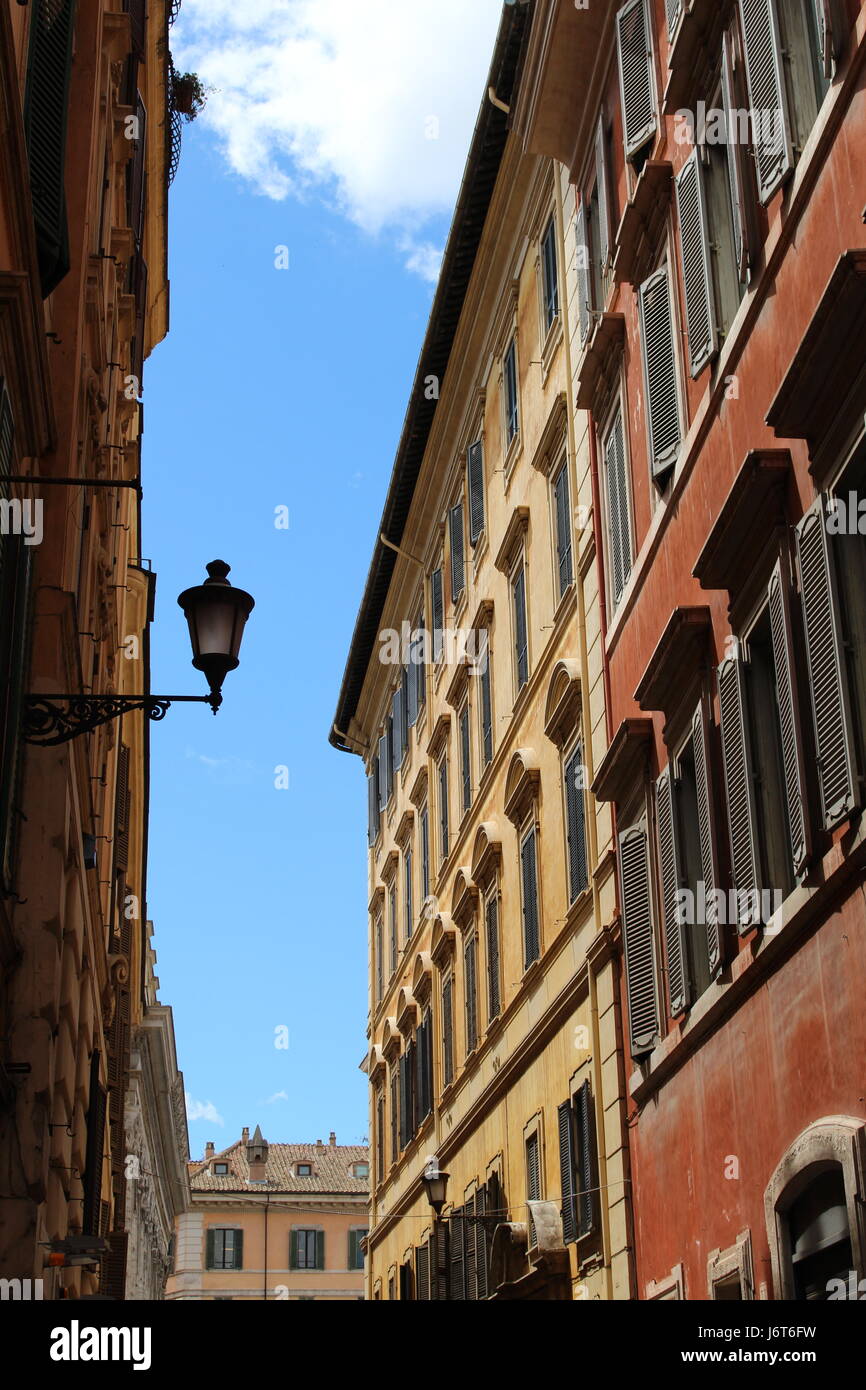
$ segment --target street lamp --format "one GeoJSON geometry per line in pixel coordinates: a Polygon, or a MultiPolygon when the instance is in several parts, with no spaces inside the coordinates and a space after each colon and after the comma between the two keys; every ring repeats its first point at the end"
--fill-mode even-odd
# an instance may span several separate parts
{"type": "Polygon", "coordinates": [[[438,1218],[445,1203],[449,1174],[440,1169],[437,1156],[429,1156],[421,1179],[430,1205],[438,1218]]]}
{"type": "Polygon", "coordinates": [[[109,695],[31,695],[24,698],[23,737],[28,742],[44,746],[59,745],[131,711],[142,710],[154,722],[163,719],[170,705],[177,702],[207,702],[215,715],[222,702],[222,684],[228,672],[238,668],[240,647],[246,622],[255,603],[251,595],[232,586],[227,577],[231,567],[218,559],[207,565],[209,578],[200,585],[185,590],[177,599],[187,619],[193,652],[193,666],[206,676],[211,693],[199,696],[109,695]]]}

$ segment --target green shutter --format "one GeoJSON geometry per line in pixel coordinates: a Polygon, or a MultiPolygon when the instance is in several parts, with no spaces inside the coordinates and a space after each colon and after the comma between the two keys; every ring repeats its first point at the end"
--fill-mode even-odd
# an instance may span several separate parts
{"type": "Polygon", "coordinates": [[[65,191],[65,158],[75,10],[75,0],[33,0],[31,7],[30,40],[24,120],[29,159],[31,192],[42,295],[48,296],[69,270],[69,249],[65,191]]]}
{"type": "Polygon", "coordinates": [[[215,1233],[213,1229],[208,1229],[206,1233],[206,1269],[210,1270],[214,1269],[214,1243],[215,1233]]]}
{"type": "Polygon", "coordinates": [[[290,1269],[294,1270],[298,1270],[298,1231],[293,1229],[290,1233],[290,1269]]]}
{"type": "Polygon", "coordinates": [[[236,1229],[234,1232],[234,1255],[232,1268],[240,1271],[243,1267],[243,1239],[244,1233],[242,1229],[236,1229]]]}
{"type": "Polygon", "coordinates": [[[568,1244],[576,1240],[576,1206],[574,1132],[571,1100],[558,1106],[558,1120],[562,1209],[563,1243],[568,1244]]]}
{"type": "Polygon", "coordinates": [[[325,1231],[316,1231],[316,1270],[324,1270],[325,1266],[325,1231]]]}

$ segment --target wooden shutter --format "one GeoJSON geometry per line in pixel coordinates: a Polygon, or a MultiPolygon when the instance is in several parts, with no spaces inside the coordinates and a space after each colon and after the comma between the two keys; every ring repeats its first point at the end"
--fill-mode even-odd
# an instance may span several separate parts
{"type": "Polygon", "coordinates": [[[455,602],[463,591],[465,583],[464,546],[463,515],[463,505],[461,501],[450,509],[449,521],[451,571],[451,592],[452,602],[455,602]]]}
{"type": "Polygon", "coordinates": [[[387,805],[389,790],[389,750],[387,736],[386,734],[379,739],[377,765],[379,784],[379,810],[384,810],[387,805]]]}
{"type": "Polygon", "coordinates": [[[42,295],[48,296],[69,270],[69,252],[65,189],[65,162],[75,9],[75,0],[33,0],[31,7],[30,40],[24,120],[30,170],[30,183],[42,295]]]}
{"type": "Polygon", "coordinates": [[[133,52],[139,60],[143,60],[145,56],[145,22],[146,0],[124,0],[124,10],[130,14],[131,35],[133,52]]]}
{"type": "Polygon", "coordinates": [[[626,158],[630,159],[643,148],[656,129],[656,118],[650,32],[645,0],[629,0],[616,15],[621,95],[626,158]]]}
{"type": "Polygon", "coordinates": [[[602,111],[596,128],[595,151],[596,177],[598,212],[599,255],[602,272],[606,270],[610,260],[614,232],[612,221],[610,187],[607,154],[607,140],[604,113],[602,111]]]}
{"type": "Polygon", "coordinates": [[[622,914],[625,951],[631,1054],[637,1059],[651,1051],[659,1039],[660,1027],[655,943],[652,910],[647,829],[644,823],[628,828],[619,835],[619,864],[622,914]]]}
{"type": "Polygon", "coordinates": [[[565,765],[565,789],[570,895],[569,900],[572,904],[586,888],[588,883],[584,796],[582,785],[582,748],[579,743],[565,765]]]}
{"type": "Polygon", "coordinates": [[[513,583],[513,593],[515,636],[515,648],[517,687],[519,691],[528,679],[528,644],[525,581],[525,571],[522,566],[513,583]]]}
{"type": "Polygon", "coordinates": [[[431,1298],[436,1301],[444,1301],[448,1299],[449,1279],[449,1236],[448,1223],[437,1220],[431,1240],[431,1298]]]}
{"type": "Polygon", "coordinates": [[[578,309],[581,344],[585,343],[589,334],[592,310],[589,248],[587,230],[587,222],[585,205],[581,199],[577,209],[576,222],[576,247],[578,294],[578,309]]]}
{"type": "Polygon", "coordinates": [[[829,80],[835,75],[836,62],[842,51],[845,34],[845,17],[839,0],[814,0],[819,51],[822,62],[822,68],[825,78],[829,80]]]}
{"type": "Polygon", "coordinates": [[[466,1047],[467,1054],[473,1051],[477,1043],[477,989],[476,966],[476,939],[473,935],[466,947],[464,954],[465,987],[466,1047]]]}
{"type": "Polygon", "coordinates": [[[722,102],[725,118],[727,164],[733,222],[735,258],[740,281],[745,281],[752,261],[751,224],[746,204],[747,175],[745,161],[746,154],[741,143],[731,137],[735,130],[735,113],[738,107],[734,77],[733,38],[730,30],[724,35],[722,57],[721,80],[722,102]]]}
{"type": "Polygon", "coordinates": [[[129,748],[121,744],[118,755],[117,776],[115,804],[115,868],[124,871],[128,868],[129,844],[130,797],[129,788],[129,748]]]}
{"type": "Polygon", "coordinates": [[[676,819],[672,781],[670,768],[666,768],[656,783],[656,813],[662,909],[666,949],[669,1008],[672,1018],[681,1015],[692,1001],[685,927],[678,909],[679,874],[676,819]]]}
{"type": "Polygon", "coordinates": [[[746,718],[746,701],[742,663],[736,658],[727,658],[718,669],[718,682],[721,720],[721,738],[726,790],[733,884],[738,896],[738,917],[741,932],[747,931],[759,922],[759,878],[753,772],[749,736],[746,718]]]}
{"type": "Polygon", "coordinates": [[[430,1242],[426,1242],[415,1249],[415,1272],[416,1296],[418,1301],[430,1301],[431,1297],[430,1276],[430,1242]]]}
{"type": "Polygon", "coordinates": [[[800,738],[800,717],[790,609],[790,585],[787,567],[780,558],[777,562],[768,589],[773,648],[786,795],[794,872],[799,875],[809,856],[811,848],[808,797],[800,738]]]}
{"type": "Polygon", "coordinates": [[[488,983],[488,1010],[489,1022],[497,1017],[501,1008],[500,987],[500,956],[499,941],[498,900],[495,894],[486,903],[486,936],[488,983]]]}
{"type": "MultiPolygon", "coordinates": [[[[215,1232],[213,1228],[206,1231],[206,1270],[214,1270],[214,1244],[215,1232]]],[[[291,1238],[294,1240],[294,1231],[291,1238]]],[[[292,1267],[295,1267],[293,1262],[292,1267]]]]}
{"type": "Polygon", "coordinates": [[[605,467],[606,471],[611,572],[614,608],[619,602],[631,571],[631,536],[622,411],[618,408],[605,443],[605,467]]]}
{"type": "Polygon", "coordinates": [[[574,1129],[572,1105],[570,1100],[558,1107],[558,1121],[562,1207],[563,1240],[566,1245],[575,1241],[577,1236],[574,1129]]]}
{"type": "Polygon", "coordinates": [[[799,578],[804,621],[824,827],[829,830],[847,818],[861,801],[852,734],[853,729],[845,667],[839,605],[827,526],[828,512],[826,495],[822,494],[796,527],[799,578]]]}
{"type": "Polygon", "coordinates": [[[434,660],[438,661],[442,650],[443,640],[442,633],[444,621],[444,613],[442,575],[442,571],[440,567],[431,574],[431,595],[433,638],[433,650],[434,660]]]}
{"type": "Polygon", "coordinates": [[[639,290],[641,339],[647,400],[651,468],[654,479],[665,475],[676,462],[681,440],[675,337],[667,266],[665,264],[642,284],[639,290]]]}
{"type": "Polygon", "coordinates": [[[380,821],[378,780],[379,776],[378,758],[374,757],[370,772],[367,779],[368,785],[368,843],[372,847],[378,837],[380,821]]]}
{"type": "Polygon", "coordinates": [[[23,760],[21,727],[30,661],[33,547],[26,546],[24,536],[4,537],[0,575],[3,621],[0,627],[0,878],[5,889],[13,890],[18,833],[18,806],[23,760]]]}
{"type": "Polygon", "coordinates": [[[766,205],[794,165],[781,44],[775,0],[739,0],[750,107],[756,137],[754,143],[759,197],[766,205]]]}
{"type": "Polygon", "coordinates": [[[453,1078],[453,980],[450,976],[443,985],[442,994],[443,1044],[443,1083],[446,1087],[453,1078]]]}
{"type": "Polygon", "coordinates": [[[573,574],[570,504],[569,492],[568,467],[566,462],[560,470],[556,478],[554,489],[557,541],[557,550],[559,589],[560,599],[572,581],[573,574]]]}
{"type": "Polygon", "coordinates": [[[479,1301],[488,1299],[489,1288],[490,1232],[486,1215],[488,1203],[487,1186],[482,1186],[476,1192],[474,1198],[474,1211],[476,1219],[473,1224],[476,1256],[476,1296],[479,1301]]]}
{"type": "Polygon", "coordinates": [[[718,345],[711,274],[708,226],[702,168],[698,150],[696,148],[676,178],[676,186],[691,376],[696,378],[715,353],[718,345]]]}
{"type": "Polygon", "coordinates": [[[482,441],[478,440],[469,447],[467,465],[467,478],[470,524],[470,545],[475,546],[484,529],[485,521],[483,448],[482,441]]]}
{"type": "Polygon", "coordinates": [[[537,872],[535,830],[528,834],[521,847],[524,941],[524,968],[528,968],[539,957],[540,951],[538,908],[537,872]]]}
{"type": "Polygon", "coordinates": [[[401,761],[408,748],[409,742],[409,729],[410,725],[409,718],[410,689],[409,672],[408,667],[403,668],[400,696],[401,721],[400,734],[401,761]]]}
{"type": "Polygon", "coordinates": [[[721,942],[715,892],[719,883],[719,878],[716,849],[716,832],[708,721],[702,700],[692,717],[692,735],[702,879],[704,883],[706,900],[705,917],[710,974],[713,978],[721,966],[721,942]]]}
{"type": "Polygon", "coordinates": [[[666,0],[666,9],[668,34],[670,38],[674,35],[682,8],[682,0],[666,0]]]}
{"type": "Polygon", "coordinates": [[[486,637],[486,650],[484,666],[481,672],[482,745],[485,768],[491,761],[493,756],[493,735],[489,641],[486,637]]]}
{"type": "Polygon", "coordinates": [[[578,1236],[583,1237],[591,1233],[596,1227],[596,1213],[598,1208],[595,1175],[596,1177],[594,1106],[590,1081],[585,1080],[575,1096],[574,1119],[576,1135],[576,1163],[578,1183],[578,1236]]]}
{"type": "Polygon", "coordinates": [[[100,1234],[99,1230],[107,1095],[100,1082],[100,1053],[95,1049],[91,1055],[88,1111],[86,1119],[87,1129],[83,1186],[84,1195],[82,1221],[83,1233],[94,1236],[100,1234]]]}
{"type": "Polygon", "coordinates": [[[101,1256],[99,1290],[101,1295],[114,1301],[123,1301],[125,1297],[126,1271],[128,1243],[128,1232],[121,1230],[110,1231],[107,1237],[109,1250],[101,1256]]]}
{"type": "Polygon", "coordinates": [[[418,714],[418,684],[415,663],[410,661],[410,665],[405,668],[404,675],[404,707],[407,718],[406,735],[408,743],[408,730],[416,725],[418,714]]]}
{"type": "Polygon", "coordinates": [[[315,1232],[316,1240],[316,1270],[325,1270],[325,1233],[322,1229],[315,1232]]]}
{"type": "Polygon", "coordinates": [[[465,1226],[464,1213],[465,1209],[461,1207],[452,1212],[449,1222],[450,1286],[449,1293],[450,1299],[456,1301],[465,1301],[467,1296],[466,1289],[466,1272],[464,1247],[465,1237],[465,1226]]]}
{"type": "Polygon", "coordinates": [[[136,91],[135,114],[138,133],[132,158],[126,166],[127,188],[127,212],[128,224],[133,232],[137,263],[140,256],[143,241],[146,173],[146,144],[147,113],[140,93],[136,91]]]}
{"type": "Polygon", "coordinates": [[[393,733],[392,744],[392,761],[393,776],[395,780],[401,766],[404,746],[403,733],[403,693],[401,684],[394,693],[392,697],[392,711],[391,716],[393,733]]]}

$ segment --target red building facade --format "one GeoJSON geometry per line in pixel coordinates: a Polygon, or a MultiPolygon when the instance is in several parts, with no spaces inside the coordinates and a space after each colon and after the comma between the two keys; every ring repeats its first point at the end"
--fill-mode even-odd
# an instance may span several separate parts
{"type": "Polygon", "coordinates": [[[866,766],[866,5],[855,0],[631,0],[625,5],[537,0],[515,120],[528,149],[566,164],[577,195],[577,259],[570,272],[580,328],[573,358],[573,388],[584,411],[595,479],[593,521],[603,594],[610,748],[592,789],[616,814],[637,1295],[641,1298],[810,1299],[846,1296],[837,1281],[866,1275],[866,1008],[866,907],[864,901],[866,766]]]}

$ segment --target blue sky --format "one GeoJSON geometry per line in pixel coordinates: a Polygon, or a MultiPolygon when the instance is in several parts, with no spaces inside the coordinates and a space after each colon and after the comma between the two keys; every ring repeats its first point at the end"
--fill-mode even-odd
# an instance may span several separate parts
{"type": "Polygon", "coordinates": [[[191,1154],[200,1155],[208,1138],[223,1148],[257,1122],[272,1140],[361,1140],[367,1133],[366,1080],[357,1068],[367,1045],[365,787],[361,762],[329,748],[327,736],[431,300],[435,275],[485,79],[500,9],[499,0],[443,0],[435,7],[409,0],[187,0],[171,40],[177,66],[194,68],[214,87],[206,115],[185,130],[181,166],[170,196],[171,327],[145,370],[143,550],[158,574],[151,680],[156,693],[196,693],[204,681],[193,669],[177,593],[202,579],[207,560],[226,559],[234,581],[256,597],[238,671],[228,677],[218,718],[205,707],[177,705],[153,731],[148,907],[154,923],[161,999],[172,1006],[189,1103],[191,1154]],[[273,524],[281,506],[289,509],[288,531],[273,524]],[[278,247],[288,248],[289,269],[276,269],[278,247]],[[289,789],[274,786],[281,767],[288,768],[289,789]],[[275,1046],[279,1029],[288,1029],[288,1049],[275,1046]]]}

